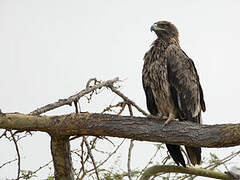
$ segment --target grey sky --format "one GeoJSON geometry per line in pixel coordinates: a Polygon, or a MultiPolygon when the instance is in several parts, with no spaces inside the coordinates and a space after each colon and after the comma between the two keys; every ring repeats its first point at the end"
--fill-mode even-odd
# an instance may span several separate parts
{"type": "MultiPolygon", "coordinates": [[[[203,123],[209,124],[222,123],[238,123],[238,110],[240,96],[239,69],[240,33],[239,13],[240,2],[236,0],[222,1],[192,1],[188,0],[182,1],[159,1],[155,0],[149,1],[131,0],[116,1],[110,0],[89,1],[39,0],[0,0],[0,59],[1,63],[0,72],[1,81],[0,106],[3,112],[18,112],[27,113],[40,106],[69,96],[85,87],[86,81],[93,77],[103,80],[119,77],[125,80],[121,89],[125,94],[146,110],[145,97],[142,89],[141,80],[141,72],[144,53],[148,50],[151,43],[156,38],[154,34],[150,32],[150,25],[159,20],[167,20],[173,22],[178,28],[180,35],[180,43],[185,52],[193,59],[198,70],[205,95],[207,110],[203,117],[203,123]]],[[[46,162],[31,152],[40,150],[43,155],[50,159],[49,148],[49,140],[47,135],[42,134],[37,137],[27,138],[21,149],[26,158],[24,163],[25,167],[38,167],[39,161],[46,162]],[[33,158],[37,159],[34,164],[33,158]]],[[[95,104],[83,106],[83,111],[97,112],[114,99],[105,96],[97,99],[95,104]]],[[[5,148],[0,148],[0,154],[14,154],[14,148],[0,140],[0,146],[5,148]]],[[[49,114],[61,114],[71,112],[72,108],[66,107],[49,114]]],[[[219,153],[217,149],[210,149],[222,155],[233,150],[228,148],[223,150],[219,153]]],[[[8,174],[6,169],[0,169],[0,174],[8,174]]],[[[9,160],[9,156],[1,157],[0,161],[9,160]]]]}

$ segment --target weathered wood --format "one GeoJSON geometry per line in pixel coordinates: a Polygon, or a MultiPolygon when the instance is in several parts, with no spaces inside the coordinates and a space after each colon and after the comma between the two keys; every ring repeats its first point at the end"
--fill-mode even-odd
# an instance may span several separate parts
{"type": "Polygon", "coordinates": [[[57,102],[51,103],[47,105],[37,109],[31,112],[30,115],[39,115],[46,112],[57,108],[66,105],[71,105],[73,101],[74,102],[78,101],[81,97],[88,93],[92,92],[97,89],[101,89],[103,87],[112,87],[115,82],[119,81],[119,78],[114,78],[114,79],[106,81],[100,82],[100,83],[95,85],[91,87],[88,87],[89,85],[88,83],[87,87],[87,88],[74,95],[71,96],[66,99],[59,99],[57,102]]]}
{"type": "Polygon", "coordinates": [[[232,178],[230,175],[217,171],[205,169],[191,167],[185,168],[180,166],[168,165],[155,165],[157,166],[153,166],[146,169],[140,179],[141,180],[149,180],[151,177],[160,173],[167,173],[171,172],[188,174],[200,176],[213,178],[215,179],[232,180],[232,178]]]}
{"type": "Polygon", "coordinates": [[[181,144],[200,147],[227,147],[240,145],[240,124],[231,124],[209,125],[200,125],[189,122],[183,122],[173,121],[163,127],[164,122],[158,119],[142,117],[121,116],[105,114],[89,113],[72,114],[59,116],[33,116],[15,113],[16,114],[0,114],[0,128],[7,129],[13,129],[27,131],[42,131],[63,136],[81,135],[102,136],[108,136],[126,138],[143,141],[161,142],[171,144],[181,144]]]}
{"type": "Polygon", "coordinates": [[[74,178],[72,168],[72,162],[70,148],[69,137],[67,136],[61,136],[51,135],[51,151],[53,159],[54,167],[54,176],[56,180],[73,180],[74,178]]]}

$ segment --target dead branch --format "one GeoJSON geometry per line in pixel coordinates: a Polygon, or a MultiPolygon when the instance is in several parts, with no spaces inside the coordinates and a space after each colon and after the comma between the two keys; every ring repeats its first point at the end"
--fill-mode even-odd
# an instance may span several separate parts
{"type": "Polygon", "coordinates": [[[167,173],[172,172],[179,173],[190,174],[200,176],[208,177],[218,179],[228,180],[232,180],[232,177],[229,175],[228,174],[217,171],[203,169],[201,168],[196,168],[190,167],[186,168],[178,166],[168,165],[155,165],[157,166],[153,166],[145,170],[145,171],[141,177],[140,180],[149,180],[151,176],[157,175],[159,173],[163,173],[161,172],[167,173]]]}
{"type": "MultiPolygon", "coordinates": [[[[132,180],[131,175],[131,159],[132,151],[134,144],[133,142],[135,141],[133,140],[131,138],[129,147],[128,152],[128,159],[127,163],[128,175],[129,180],[132,180]]],[[[133,113],[132,108],[130,104],[128,104],[128,107],[130,116],[133,116],[133,113]]]]}
{"type": "Polygon", "coordinates": [[[92,161],[92,163],[94,167],[95,172],[97,179],[98,180],[100,180],[98,170],[96,166],[96,161],[95,163],[94,157],[92,153],[92,150],[85,137],[83,135],[83,139],[88,151],[88,153],[92,161]]]}
{"type": "Polygon", "coordinates": [[[111,85],[109,86],[108,86],[111,90],[119,96],[126,102],[128,103],[126,104],[131,104],[133,106],[140,112],[144,115],[146,116],[149,114],[147,113],[142,109],[133,101],[129,99],[129,98],[119,91],[114,87],[111,85]]]}
{"type": "MultiPolygon", "coordinates": [[[[131,180],[131,170],[130,165],[133,140],[160,142],[172,144],[181,144],[200,147],[226,147],[240,145],[240,124],[205,125],[194,124],[190,122],[172,122],[168,125],[164,126],[164,122],[156,118],[150,118],[147,113],[138,106],[131,100],[117,89],[113,84],[120,80],[117,78],[107,81],[102,82],[94,78],[88,81],[85,89],[74,95],[66,99],[60,99],[58,102],[52,103],[33,111],[28,115],[16,113],[7,113],[5,114],[0,111],[0,129],[13,130],[19,130],[16,132],[29,131],[41,131],[49,133],[52,137],[51,142],[51,147],[55,171],[55,178],[60,179],[62,173],[66,179],[73,179],[72,164],[70,154],[69,136],[74,136],[72,139],[82,136],[84,140],[84,135],[98,136],[109,136],[133,139],[130,144],[128,156],[128,176],[131,180]],[[78,104],[79,99],[87,94],[91,97],[87,98],[90,100],[93,94],[98,92],[97,90],[104,87],[108,88],[124,100],[116,105],[111,105],[100,114],[84,113],[79,113],[78,104]],[[35,116],[59,107],[65,105],[72,105],[74,102],[76,114],[72,114],[59,116],[35,116]],[[139,117],[133,117],[132,106],[149,118],[139,117]],[[117,115],[103,114],[104,112],[109,111],[116,107],[121,108],[117,115]],[[131,116],[120,116],[125,108],[127,104],[131,116]]],[[[82,172],[81,179],[90,171],[94,171],[99,180],[98,169],[105,161],[97,165],[94,160],[91,150],[92,149],[86,140],[81,144],[82,150],[81,159],[82,167],[78,175],[82,172]],[[90,157],[93,164],[93,169],[88,170],[83,166],[90,157]],[[84,160],[83,147],[84,143],[88,152],[84,160]]],[[[13,140],[15,135],[11,133],[13,140]]],[[[110,154],[106,161],[112,156],[110,154]]],[[[5,136],[4,132],[0,137],[5,136]]],[[[173,169],[171,172],[175,172],[173,169]]],[[[146,171],[150,169],[149,167],[146,171]]]]}
{"type": "MultiPolygon", "coordinates": [[[[106,162],[112,157],[112,154],[113,156],[125,141],[125,139],[123,139],[119,145],[109,154],[107,158],[98,164],[97,167],[98,168],[104,164],[106,162]]],[[[88,170],[88,172],[93,171],[93,169],[89,169],[91,170],[88,170]]]]}
{"type": "Polygon", "coordinates": [[[0,116],[0,128],[7,129],[13,129],[25,131],[41,131],[60,136],[87,135],[96,136],[108,136],[126,138],[143,141],[161,142],[171,144],[186,145],[200,147],[227,147],[240,145],[240,124],[230,124],[208,125],[202,125],[189,122],[183,122],[173,121],[164,127],[164,122],[157,118],[135,117],[93,113],[83,113],[58,116],[33,116],[21,114],[6,114],[4,116],[0,116]]]}
{"type": "Polygon", "coordinates": [[[12,137],[15,147],[17,155],[18,159],[17,157],[18,161],[18,169],[17,178],[15,179],[19,179],[20,175],[21,165],[21,160],[18,146],[17,141],[14,136],[11,130],[10,129],[10,133],[12,137]]]}
{"type": "Polygon", "coordinates": [[[130,140],[130,142],[128,152],[128,159],[127,163],[128,175],[129,180],[132,180],[131,175],[131,157],[132,151],[134,144],[133,145],[133,140],[130,140]]]}
{"type": "Polygon", "coordinates": [[[11,163],[17,160],[17,158],[14,159],[9,161],[8,161],[4,163],[0,166],[0,169],[6,165],[11,163]]]}
{"type": "Polygon", "coordinates": [[[46,112],[57,108],[66,105],[70,105],[73,103],[71,102],[76,102],[83,96],[97,89],[99,89],[103,87],[108,87],[113,86],[113,84],[119,81],[119,78],[114,78],[114,79],[106,81],[104,81],[100,83],[90,87],[88,87],[85,89],[74,95],[73,95],[66,99],[59,99],[57,102],[49,104],[43,107],[37,109],[31,112],[30,115],[39,115],[46,112]]]}
{"type": "MultiPolygon", "coordinates": [[[[233,153],[232,153],[224,158],[205,167],[202,168],[206,169],[213,170],[218,167],[218,166],[223,165],[227,162],[228,162],[232,159],[236,157],[236,156],[240,154],[240,151],[238,151],[233,153]]],[[[193,176],[191,175],[187,175],[183,177],[186,178],[190,176],[191,176],[191,179],[193,179],[197,177],[197,175],[193,176]]],[[[231,177],[231,172],[229,171],[228,170],[228,175],[230,175],[231,177]]]]}
{"type": "Polygon", "coordinates": [[[51,163],[52,163],[52,160],[50,161],[44,165],[39,167],[39,168],[34,171],[28,171],[28,173],[23,175],[18,178],[20,179],[31,179],[29,178],[33,177],[33,174],[34,176],[37,172],[46,167],[51,163]]]}

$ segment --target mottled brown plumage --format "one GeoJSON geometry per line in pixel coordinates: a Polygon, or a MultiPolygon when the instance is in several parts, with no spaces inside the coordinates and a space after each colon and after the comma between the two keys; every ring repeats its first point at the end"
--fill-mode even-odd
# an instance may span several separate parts
{"type": "MultiPolygon", "coordinates": [[[[151,26],[151,31],[155,32],[158,38],[153,42],[151,47],[144,57],[144,64],[142,72],[142,78],[143,86],[146,96],[147,106],[150,113],[156,116],[167,116],[170,120],[174,118],[183,121],[192,121],[197,123],[201,123],[201,111],[205,111],[205,104],[202,90],[197,72],[193,62],[185,53],[181,48],[179,44],[178,34],[178,30],[172,23],[165,21],[160,21],[151,26]]],[[[168,149],[175,162],[179,165],[186,166],[184,159],[180,150],[180,146],[176,145],[167,144],[168,149]]],[[[190,160],[193,165],[201,163],[201,147],[189,147],[185,146],[186,150],[190,160]]]]}

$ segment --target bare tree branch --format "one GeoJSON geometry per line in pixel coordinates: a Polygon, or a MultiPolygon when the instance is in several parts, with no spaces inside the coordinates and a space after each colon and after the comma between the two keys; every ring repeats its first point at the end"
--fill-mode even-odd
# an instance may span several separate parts
{"type": "Polygon", "coordinates": [[[4,136],[5,136],[7,131],[6,129],[0,137],[0,139],[4,136]]]}
{"type": "Polygon", "coordinates": [[[15,179],[19,179],[20,175],[21,165],[21,160],[18,146],[17,141],[14,136],[11,130],[10,129],[10,133],[12,137],[15,147],[17,154],[18,159],[17,157],[18,161],[18,169],[17,178],[15,179]]]}
{"type": "MultiPolygon", "coordinates": [[[[116,88],[113,84],[120,80],[117,78],[107,81],[98,81],[95,77],[88,81],[85,89],[74,95],[66,99],[61,99],[57,102],[49,104],[34,111],[27,115],[16,113],[7,113],[5,114],[0,111],[0,129],[7,129],[0,137],[6,136],[6,131],[14,129],[17,130],[16,133],[24,131],[41,131],[49,133],[52,137],[51,142],[51,147],[54,164],[56,180],[65,177],[62,179],[73,179],[72,165],[70,151],[69,137],[72,136],[71,140],[81,136],[83,137],[81,147],[81,153],[75,152],[81,159],[81,168],[79,174],[76,174],[77,178],[83,179],[89,172],[95,173],[98,179],[100,179],[98,169],[101,166],[116,152],[123,142],[102,162],[95,162],[92,152],[92,149],[95,147],[96,137],[93,144],[89,144],[85,137],[89,135],[98,137],[103,136],[108,136],[132,139],[129,147],[127,167],[129,171],[123,176],[128,176],[130,180],[132,176],[131,167],[131,155],[133,144],[133,140],[160,142],[171,144],[186,145],[200,147],[226,147],[240,145],[240,124],[204,125],[195,124],[190,122],[180,122],[176,121],[164,126],[164,122],[156,117],[152,117],[116,88]],[[88,94],[88,101],[92,98],[93,94],[103,87],[108,88],[124,100],[116,105],[111,105],[104,109],[103,113],[99,114],[95,113],[79,113],[78,102],[80,98],[88,94]],[[72,105],[74,102],[76,114],[72,114],[59,116],[35,116],[59,107],[65,105],[72,105]],[[134,107],[145,116],[149,118],[139,117],[133,117],[132,105],[134,107]],[[102,114],[107,111],[114,111],[113,107],[121,109],[115,113],[118,115],[102,114]],[[120,116],[125,109],[127,105],[131,116],[120,116]],[[85,163],[89,162],[93,164],[93,168],[89,170],[85,163]],[[87,153],[83,152],[87,149],[87,153]]],[[[157,176],[158,173],[171,172],[179,172],[183,173],[200,175],[212,177],[204,174],[209,172],[198,169],[185,168],[172,166],[157,166],[146,169],[142,177],[150,177],[148,173],[153,173],[153,176],[157,176]]],[[[11,130],[10,133],[15,144],[18,156],[18,180],[20,172],[20,156],[17,145],[17,141],[14,136],[11,130]]],[[[222,160],[213,167],[217,167],[219,164],[223,164],[238,154],[235,154],[230,157],[222,160]]],[[[227,174],[222,173],[212,176],[222,176],[227,174]]]]}
{"type": "Polygon", "coordinates": [[[88,151],[88,153],[92,161],[92,163],[94,167],[95,173],[98,180],[100,180],[99,175],[95,161],[90,147],[85,137],[83,135],[83,139],[88,151]]]}
{"type": "Polygon", "coordinates": [[[202,125],[189,122],[183,122],[173,121],[166,126],[164,126],[164,121],[154,118],[123,116],[106,114],[90,113],[83,113],[58,116],[33,116],[21,114],[12,114],[10,113],[0,117],[0,128],[21,130],[26,131],[41,131],[63,136],[83,135],[100,136],[108,136],[126,138],[143,141],[161,142],[171,144],[185,145],[197,147],[227,147],[240,145],[240,124],[202,125]]]}
{"type": "MultiPolygon", "coordinates": [[[[123,139],[119,145],[109,154],[107,158],[98,164],[97,167],[98,168],[101,166],[111,158],[113,154],[115,154],[119,148],[120,148],[123,143],[124,143],[125,139],[123,139]]],[[[94,169],[90,169],[88,172],[92,171],[94,169]]]]}
{"type": "Polygon", "coordinates": [[[195,168],[191,167],[185,168],[180,166],[166,165],[155,165],[157,166],[153,166],[145,170],[145,171],[141,177],[140,180],[149,180],[151,176],[157,175],[159,173],[163,173],[161,172],[167,173],[172,172],[179,173],[190,174],[200,176],[208,177],[218,179],[228,180],[232,180],[232,178],[231,176],[221,172],[217,171],[203,169],[199,168],[195,168]]]}
{"type": "Polygon", "coordinates": [[[11,163],[17,160],[17,158],[12,160],[11,160],[4,163],[0,166],[0,169],[6,165],[11,163]]]}
{"type": "MultiPolygon", "coordinates": [[[[138,180],[139,178],[142,174],[144,171],[145,173],[145,171],[148,167],[151,163],[152,164],[153,159],[155,158],[160,149],[161,148],[156,148],[156,151],[155,152],[146,165],[141,171],[137,178],[138,180]]],[[[164,166],[164,163],[163,164],[164,166]]]]}
{"type": "Polygon", "coordinates": [[[119,96],[125,100],[123,101],[125,101],[129,104],[130,104],[135,107],[138,111],[142,113],[142,114],[146,116],[150,115],[147,113],[142,109],[133,101],[131,100],[126,96],[111,85],[109,86],[108,86],[111,90],[119,96]]]}
{"type": "Polygon", "coordinates": [[[134,143],[133,145],[133,141],[131,138],[129,147],[128,152],[128,159],[127,163],[128,171],[128,176],[129,180],[133,179],[131,177],[131,154],[132,150],[134,143]]]}
{"type": "MultiPolygon", "coordinates": [[[[129,180],[132,180],[131,175],[131,160],[132,150],[134,145],[133,141],[134,142],[131,138],[129,147],[128,152],[128,159],[127,163],[128,175],[129,180]]],[[[133,113],[132,108],[130,104],[128,104],[128,107],[130,116],[133,116],[133,113]]]]}
{"type": "Polygon", "coordinates": [[[106,87],[113,86],[113,84],[119,81],[119,78],[116,78],[111,80],[105,81],[104,81],[91,87],[87,87],[87,88],[74,95],[73,95],[66,99],[58,99],[60,100],[54,103],[49,104],[43,107],[37,109],[31,112],[30,115],[39,115],[46,112],[57,108],[66,105],[71,105],[73,101],[74,102],[77,101],[83,96],[97,89],[99,89],[103,87],[106,87]]]}
{"type": "MultiPolygon", "coordinates": [[[[228,162],[235,157],[240,154],[240,151],[238,151],[233,153],[232,153],[224,158],[205,167],[202,168],[206,169],[213,170],[218,167],[218,166],[223,165],[227,162],[228,162]]],[[[183,178],[184,179],[189,177],[190,176],[191,176],[191,179],[193,179],[197,177],[197,175],[194,176],[190,175],[185,175],[183,178]]],[[[229,175],[232,173],[228,171],[229,175]]],[[[227,169],[226,166],[225,168],[227,169]]]]}

